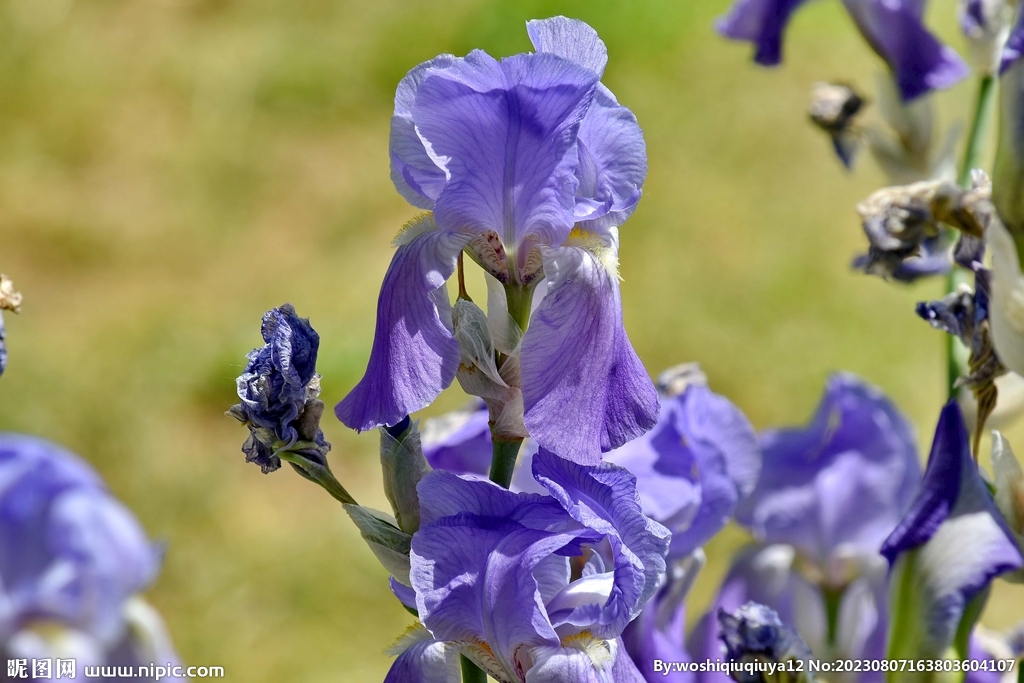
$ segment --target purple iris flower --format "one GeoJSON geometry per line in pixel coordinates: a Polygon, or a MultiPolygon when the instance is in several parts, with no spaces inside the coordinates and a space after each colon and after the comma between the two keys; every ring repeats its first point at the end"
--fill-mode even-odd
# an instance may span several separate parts
{"type": "Polygon", "coordinates": [[[764,456],[762,472],[754,491],[739,507],[736,520],[750,528],[759,540],[769,543],[788,543],[821,569],[827,581],[842,581],[844,561],[863,554],[875,554],[902,516],[916,490],[921,477],[913,428],[894,405],[877,389],[848,373],[831,376],[817,410],[808,427],[768,430],[759,435],[764,456]]]}
{"type": "Polygon", "coordinates": [[[664,570],[670,532],[642,514],[634,476],[609,462],[592,467],[578,465],[541,449],[533,459],[534,474],[549,495],[511,492],[485,480],[471,480],[437,469],[420,482],[421,526],[412,539],[411,588],[397,586],[396,595],[414,604],[427,633],[398,657],[386,683],[413,680],[448,681],[449,657],[439,644],[465,654],[498,680],[520,683],[643,683],[643,679],[622,647],[619,636],[657,589],[664,570]]]}
{"type": "Polygon", "coordinates": [[[111,495],[97,474],[74,455],[43,439],[17,434],[0,434],[0,654],[20,659],[27,656],[51,657],[62,652],[79,656],[79,676],[84,665],[128,662],[134,656],[140,663],[177,661],[158,616],[135,596],[154,580],[160,565],[161,550],[149,541],[133,515],[111,495]],[[59,629],[36,630],[39,623],[54,625],[59,629]]]}
{"type": "Polygon", "coordinates": [[[398,85],[391,134],[392,178],[399,192],[413,205],[433,211],[414,220],[395,240],[397,249],[380,290],[374,343],[365,376],[335,410],[341,422],[358,431],[395,423],[430,403],[454,379],[461,360],[445,286],[463,249],[516,301],[528,301],[536,284],[546,280],[546,294],[533,311],[521,342],[521,385],[526,429],[541,446],[588,464],[599,462],[600,454],[644,433],[657,417],[657,393],[625,334],[617,274],[618,227],[635,209],[647,169],[643,135],[633,114],[600,82],[607,58],[605,46],[594,30],[583,22],[557,17],[526,25],[537,52],[496,60],[478,49],[462,59],[446,54],[415,67],[398,85]]]}
{"type": "Polygon", "coordinates": [[[688,555],[722,529],[732,517],[740,500],[753,491],[761,466],[761,450],[752,426],[740,410],[727,399],[714,393],[703,383],[693,382],[677,395],[662,397],[659,421],[654,429],[608,454],[606,459],[628,469],[638,478],[637,486],[645,514],[665,525],[673,532],[669,560],[678,559],[688,555]]]}
{"type": "MultiPolygon", "coordinates": [[[[750,528],[758,542],[739,553],[710,610],[690,636],[690,651],[698,657],[720,657],[721,647],[716,638],[715,610],[734,611],[750,600],[772,607],[785,623],[792,624],[813,651],[857,658],[883,657],[885,651],[886,621],[886,566],[878,550],[910,504],[921,477],[913,432],[909,423],[880,391],[847,373],[831,376],[817,411],[806,428],[768,430],[759,435],[764,459],[756,489],[738,506],[736,521],[750,528]]],[[[700,675],[701,680],[723,683],[729,678],[717,672],[700,675]]],[[[857,681],[881,680],[881,673],[865,672],[857,681]]]]}
{"type": "Polygon", "coordinates": [[[996,506],[971,454],[967,430],[957,403],[952,401],[944,407],[940,416],[922,486],[910,509],[882,546],[881,552],[890,561],[894,591],[893,602],[901,611],[893,617],[900,620],[889,651],[891,656],[938,657],[951,645],[967,604],[998,575],[1024,566],[1024,559],[996,506]],[[907,571],[912,573],[911,580],[904,578],[907,571]]]}
{"type": "MultiPolygon", "coordinates": [[[[923,24],[925,0],[843,0],[844,5],[868,44],[887,64],[892,73],[902,99],[907,102],[932,90],[949,87],[968,75],[968,67],[951,48],[942,44],[923,24]]],[[[729,13],[718,21],[717,28],[722,35],[732,39],[751,42],[755,47],[755,62],[765,65],[775,65],[781,63],[783,34],[792,14],[807,0],[737,0],[729,13]]]]}
{"type": "Polygon", "coordinates": [[[315,371],[319,338],[307,319],[300,318],[290,303],[269,311],[263,316],[261,332],[265,345],[249,353],[246,369],[237,380],[237,393],[241,401],[227,413],[248,426],[250,434],[242,449],[247,461],[257,463],[265,474],[274,471],[281,466],[279,452],[298,448],[301,454],[321,465],[326,465],[326,454],[330,448],[319,425],[324,405],[317,397],[320,391],[319,378],[315,371]]]}

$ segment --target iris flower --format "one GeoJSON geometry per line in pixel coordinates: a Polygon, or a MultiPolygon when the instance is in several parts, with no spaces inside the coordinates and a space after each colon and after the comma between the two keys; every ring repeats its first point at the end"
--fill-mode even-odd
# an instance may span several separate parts
{"type": "MultiPolygon", "coordinates": [[[[868,658],[884,656],[886,625],[886,563],[878,550],[910,504],[921,478],[913,431],[909,423],[882,393],[852,375],[840,374],[830,378],[819,407],[807,427],[769,430],[759,435],[764,461],[756,488],[737,508],[737,521],[751,529],[757,541],[739,553],[712,606],[691,635],[690,650],[697,658],[719,656],[720,646],[715,637],[717,608],[732,612],[751,599],[775,610],[784,622],[793,625],[818,656],[868,658]]],[[[702,681],[727,682],[725,674],[700,674],[702,681]]],[[[881,673],[866,672],[859,680],[881,680],[881,673]]]]}
{"type": "Polygon", "coordinates": [[[77,657],[79,670],[85,666],[123,666],[177,660],[158,615],[136,596],[153,581],[160,567],[160,548],[149,541],[135,517],[112,496],[96,473],[76,456],[42,439],[18,434],[0,434],[0,655],[15,658],[77,657]]]}
{"type": "Polygon", "coordinates": [[[607,59],[605,46],[591,26],[559,16],[526,25],[536,51],[498,60],[477,49],[462,59],[446,54],[415,67],[398,85],[391,129],[392,180],[400,193],[413,205],[431,212],[414,219],[394,240],[397,248],[381,287],[373,346],[365,376],[335,410],[341,422],[358,431],[395,423],[427,405],[454,380],[460,361],[445,284],[463,250],[505,289],[510,314],[526,330],[521,343],[521,382],[525,428],[540,445],[583,463],[597,463],[601,454],[645,432],[657,419],[657,393],[627,338],[623,323],[617,271],[618,226],[634,211],[646,172],[645,144],[636,119],[600,81],[607,59]],[[530,315],[529,299],[542,279],[547,291],[530,315]]]}
{"type": "Polygon", "coordinates": [[[227,412],[247,426],[250,434],[242,449],[248,461],[259,465],[265,474],[280,468],[282,452],[297,449],[300,455],[322,466],[326,465],[326,454],[330,448],[319,426],[324,404],[317,398],[320,391],[319,376],[315,371],[320,338],[307,319],[300,318],[290,303],[268,311],[262,318],[261,333],[266,345],[249,352],[246,369],[237,379],[237,391],[240,401],[227,412]]]}
{"type": "MultiPolygon", "coordinates": [[[[932,90],[949,87],[968,75],[969,69],[952,49],[944,45],[923,25],[925,0],[843,0],[844,6],[868,44],[886,63],[892,73],[902,100],[909,101],[932,90]]],[[[764,65],[775,65],[781,63],[783,34],[792,15],[807,0],[737,0],[728,14],[719,20],[717,28],[725,37],[751,42],[755,47],[755,62],[764,65]]]]}
{"type": "Polygon", "coordinates": [[[421,526],[412,539],[411,588],[392,582],[397,596],[417,611],[423,625],[398,644],[401,651],[385,683],[413,680],[458,682],[452,655],[456,651],[472,659],[496,680],[511,683],[642,683],[643,679],[621,645],[620,634],[654,593],[664,572],[669,530],[642,515],[634,478],[625,470],[609,463],[587,468],[542,450],[533,459],[534,474],[548,495],[510,492],[486,480],[471,480],[437,469],[420,481],[421,526]]]}

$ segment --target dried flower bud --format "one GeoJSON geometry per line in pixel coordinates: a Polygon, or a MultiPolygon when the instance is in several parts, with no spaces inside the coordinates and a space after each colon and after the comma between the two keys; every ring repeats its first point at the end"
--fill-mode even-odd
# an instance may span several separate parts
{"type": "Polygon", "coordinates": [[[973,237],[982,237],[993,215],[991,200],[991,184],[983,173],[976,173],[971,189],[964,189],[950,181],[942,180],[925,181],[902,186],[887,187],[877,191],[857,205],[856,209],[861,218],[864,231],[870,243],[869,252],[858,264],[865,272],[891,277],[908,258],[927,254],[926,243],[941,239],[943,225],[949,226],[973,237]]]}
{"type": "Polygon", "coordinates": [[[860,128],[858,124],[858,116],[864,107],[865,101],[852,87],[844,84],[820,82],[813,85],[812,98],[808,111],[811,121],[829,135],[836,153],[846,168],[851,167],[860,143],[860,128]]]}

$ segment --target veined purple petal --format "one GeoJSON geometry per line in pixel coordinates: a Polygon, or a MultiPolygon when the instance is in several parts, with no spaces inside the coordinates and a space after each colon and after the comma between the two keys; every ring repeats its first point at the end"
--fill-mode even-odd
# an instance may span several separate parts
{"type": "Polygon", "coordinates": [[[827,567],[835,555],[875,554],[910,502],[921,476],[912,428],[883,394],[852,375],[841,374],[831,377],[817,412],[807,428],[769,430],[760,435],[764,458],[760,479],[753,493],[738,507],[737,520],[750,527],[757,537],[769,543],[791,543],[822,567],[827,567]]]}
{"type": "Polygon", "coordinates": [[[421,426],[424,456],[434,469],[442,469],[459,474],[474,474],[484,476],[488,475],[492,454],[492,445],[486,406],[481,405],[478,409],[462,411],[427,420],[421,426]]]}
{"type": "Polygon", "coordinates": [[[540,647],[534,653],[535,663],[526,676],[526,683],[646,683],[630,659],[622,650],[620,643],[613,641],[602,641],[586,636],[565,647],[540,647]]]}
{"type": "Polygon", "coordinates": [[[617,641],[617,655],[612,670],[611,680],[615,683],[646,683],[645,677],[628,654],[621,638],[617,641]]]}
{"type": "Polygon", "coordinates": [[[638,486],[645,513],[664,524],[674,533],[669,558],[684,557],[706,542],[730,520],[740,498],[753,490],[761,465],[760,447],[752,427],[744,415],[728,400],[713,393],[705,385],[693,384],[678,396],[662,399],[660,420],[654,430],[608,454],[606,459],[627,468],[638,477],[638,486]]]}
{"type": "Polygon", "coordinates": [[[783,34],[792,13],[807,0],[737,0],[730,10],[729,14],[719,19],[715,27],[724,37],[751,42],[755,47],[755,61],[760,64],[769,66],[781,63],[783,34]]]}
{"type": "Polygon", "coordinates": [[[608,58],[606,46],[592,27],[582,21],[561,16],[540,20],[527,21],[527,31],[536,51],[554,54],[593,71],[600,77],[603,73],[608,58]]]}
{"type": "MultiPolygon", "coordinates": [[[[594,99],[580,127],[578,144],[579,164],[576,174],[580,184],[576,191],[575,220],[591,232],[602,232],[613,226],[622,225],[636,207],[647,172],[647,154],[643,133],[632,112],[618,103],[611,91],[602,84],[598,84],[594,99]]],[[[555,18],[528,22],[526,26],[537,52],[550,52],[601,74],[608,60],[608,51],[594,29],[577,19],[555,18]]]]}
{"type": "Polygon", "coordinates": [[[603,639],[616,639],[625,627],[640,611],[657,589],[660,578],[665,569],[665,557],[670,537],[669,531],[643,514],[636,490],[636,479],[626,470],[609,462],[593,467],[581,466],[542,449],[533,457],[534,476],[568,512],[572,518],[607,538],[611,548],[614,564],[609,596],[596,616],[592,610],[581,609],[557,619],[560,624],[573,624],[603,639]]]}
{"type": "Polygon", "coordinates": [[[430,73],[418,87],[412,117],[434,163],[445,170],[449,180],[434,206],[437,222],[443,230],[478,233],[494,230],[512,254],[527,236],[541,244],[560,245],[572,229],[576,186],[576,137],[598,81],[597,73],[549,53],[515,55],[500,62],[477,50],[444,71],[430,73]]]}
{"type": "Polygon", "coordinates": [[[554,498],[531,494],[514,494],[488,481],[469,481],[437,469],[422,480],[418,488],[421,504],[422,527],[413,538],[411,579],[417,594],[417,607],[424,625],[440,640],[479,644],[485,643],[498,668],[506,672],[524,671],[524,656],[531,647],[561,645],[558,637],[548,619],[534,571],[546,558],[571,546],[578,552],[578,536],[593,537],[592,533],[568,517],[554,498]]]}
{"type": "Polygon", "coordinates": [[[544,267],[549,290],[534,314],[522,342],[522,374],[525,423],[532,437],[543,447],[579,463],[594,464],[600,461],[601,454],[643,434],[656,424],[658,412],[657,392],[629,342],[622,322],[621,301],[616,276],[587,248],[571,246],[544,250],[544,267]]]}
{"type": "Polygon", "coordinates": [[[970,69],[952,49],[944,45],[923,25],[924,2],[917,0],[844,0],[844,4],[860,30],[872,48],[888,65],[893,74],[902,99],[908,101],[933,90],[947,88],[969,75],[970,69]]]}
{"type": "Polygon", "coordinates": [[[424,209],[432,209],[447,180],[445,171],[434,163],[417,132],[413,118],[413,107],[418,87],[427,76],[436,71],[443,71],[458,61],[455,56],[444,54],[412,68],[400,83],[396,92],[394,114],[392,118],[389,143],[391,158],[391,178],[398,192],[414,206],[424,209]]]}
{"type": "Polygon", "coordinates": [[[454,379],[460,357],[458,345],[452,333],[451,314],[445,282],[454,270],[457,256],[469,237],[437,230],[428,214],[415,222],[396,240],[398,247],[383,281],[378,302],[376,331],[367,370],[363,378],[335,408],[338,418],[349,427],[361,431],[384,425],[393,425],[432,402],[454,379]]]}
{"type": "Polygon", "coordinates": [[[609,89],[599,84],[592,104],[580,127],[578,143],[579,164],[577,174],[580,183],[576,193],[575,219],[583,228],[596,233],[602,233],[625,222],[635,209],[642,193],[642,187],[647,171],[646,147],[642,131],[634,114],[627,108],[619,104],[609,89]]]}

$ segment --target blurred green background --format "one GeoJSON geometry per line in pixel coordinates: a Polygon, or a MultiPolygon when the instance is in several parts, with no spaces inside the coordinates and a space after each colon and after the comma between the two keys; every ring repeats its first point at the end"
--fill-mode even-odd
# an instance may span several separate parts
{"type": "MultiPolygon", "coordinates": [[[[716,389],[738,403],[757,427],[806,421],[830,371],[850,369],[882,387],[913,419],[926,448],[943,395],[942,336],[912,314],[913,303],[939,294],[938,282],[900,287],[851,272],[850,257],[865,246],[852,206],[884,181],[866,156],[854,175],[844,173],[804,114],[811,83],[839,77],[871,91],[879,64],[858,37],[838,1],[812,3],[798,14],[788,34],[785,67],[771,71],[751,65],[749,47],[719,39],[710,28],[729,0],[549,2],[286,0],[0,0],[0,267],[26,295],[23,314],[8,317],[10,366],[0,385],[0,428],[46,435],[90,459],[154,537],[169,542],[164,571],[148,595],[166,617],[184,661],[225,667],[229,680],[257,683],[382,680],[390,660],[381,653],[411,621],[388,592],[387,578],[334,500],[286,469],[267,477],[242,460],[243,428],[222,413],[234,402],[234,379],[259,337],[259,316],[269,308],[290,301],[320,332],[324,399],[331,406],[360,378],[372,339],[376,293],[391,254],[390,238],[414,212],[389,183],[387,134],[395,85],[410,67],[441,52],[463,54],[476,46],[501,56],[529,50],[524,20],[564,13],[589,21],[607,42],[611,58],[604,81],[637,114],[646,135],[651,166],[643,201],[620,233],[625,324],[651,374],[677,362],[698,360],[716,389]]],[[[329,416],[324,425],[336,474],[361,501],[383,509],[374,434],[354,435],[329,416]]],[[[691,600],[691,616],[698,616],[743,534],[731,529],[708,547],[710,563],[691,600]]],[[[1024,589],[999,585],[984,622],[1005,628],[1024,612],[1024,589]]],[[[953,0],[941,0],[928,11],[933,25],[962,53],[953,0]]],[[[974,91],[967,83],[940,97],[945,122],[965,121],[974,91]]],[[[460,407],[465,398],[452,388],[429,413],[460,407]]],[[[1024,451],[1024,429],[1009,433],[1024,451]]]]}

